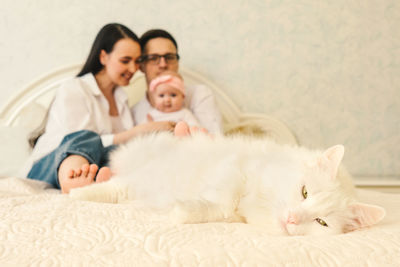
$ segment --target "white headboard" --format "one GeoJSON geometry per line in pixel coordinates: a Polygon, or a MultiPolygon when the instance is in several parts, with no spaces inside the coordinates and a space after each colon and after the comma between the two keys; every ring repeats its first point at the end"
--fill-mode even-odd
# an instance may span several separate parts
{"type": "MultiPolygon", "coordinates": [[[[34,129],[40,124],[44,117],[47,109],[53,99],[56,88],[67,79],[76,76],[82,65],[80,64],[74,64],[74,65],[63,67],[48,73],[40,77],[21,90],[8,101],[0,110],[0,119],[8,126],[21,126],[34,129]]],[[[280,121],[264,114],[256,114],[242,113],[236,105],[225,93],[212,82],[204,77],[192,71],[181,67],[179,72],[184,78],[186,84],[203,84],[208,86],[213,92],[215,96],[216,102],[222,114],[224,130],[226,134],[241,132],[242,133],[257,135],[267,135],[281,143],[298,144],[294,135],[286,125],[280,121]]],[[[146,85],[144,75],[138,71],[133,78],[130,85],[125,89],[129,96],[129,102],[131,106],[144,96],[146,85]]]]}

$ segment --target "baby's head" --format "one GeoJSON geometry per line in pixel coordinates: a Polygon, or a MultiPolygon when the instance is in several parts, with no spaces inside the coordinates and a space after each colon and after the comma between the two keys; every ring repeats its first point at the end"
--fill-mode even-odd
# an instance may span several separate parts
{"type": "Polygon", "coordinates": [[[150,104],[159,111],[164,112],[172,112],[180,110],[183,107],[185,94],[185,90],[184,86],[183,79],[178,73],[168,71],[162,73],[158,76],[152,80],[149,86],[148,96],[150,104]]]}

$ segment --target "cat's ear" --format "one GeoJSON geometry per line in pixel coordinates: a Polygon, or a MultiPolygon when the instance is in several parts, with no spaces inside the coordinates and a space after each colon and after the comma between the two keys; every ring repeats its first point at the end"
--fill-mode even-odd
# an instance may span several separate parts
{"type": "Polygon", "coordinates": [[[335,146],[328,148],[322,155],[318,160],[320,165],[324,165],[329,168],[328,169],[333,180],[335,178],[340,164],[344,155],[344,146],[342,145],[335,145],[335,146]]]}
{"type": "Polygon", "coordinates": [[[353,217],[350,224],[345,226],[345,231],[347,232],[374,225],[383,219],[386,213],[384,208],[378,206],[367,204],[357,202],[350,205],[349,204],[349,208],[351,212],[353,217]]]}

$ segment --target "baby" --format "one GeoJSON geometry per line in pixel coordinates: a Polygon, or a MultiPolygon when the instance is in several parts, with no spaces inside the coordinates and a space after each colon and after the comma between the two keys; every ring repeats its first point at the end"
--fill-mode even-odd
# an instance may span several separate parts
{"type": "Polygon", "coordinates": [[[196,127],[200,126],[198,121],[190,110],[184,107],[185,89],[182,77],[178,73],[172,72],[163,72],[151,81],[147,95],[147,97],[151,107],[146,117],[135,116],[135,120],[137,124],[144,123],[148,121],[171,121],[178,122],[183,121],[192,127],[196,127]]]}

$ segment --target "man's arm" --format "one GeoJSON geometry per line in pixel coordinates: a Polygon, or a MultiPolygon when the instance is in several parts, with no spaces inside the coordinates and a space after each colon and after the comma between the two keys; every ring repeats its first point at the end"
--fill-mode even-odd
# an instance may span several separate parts
{"type": "Polygon", "coordinates": [[[211,90],[207,86],[203,85],[197,85],[193,86],[186,86],[186,96],[185,103],[188,108],[192,111],[194,115],[198,120],[201,126],[207,129],[211,133],[222,133],[222,119],[221,114],[216,104],[214,95],[211,90]]]}

